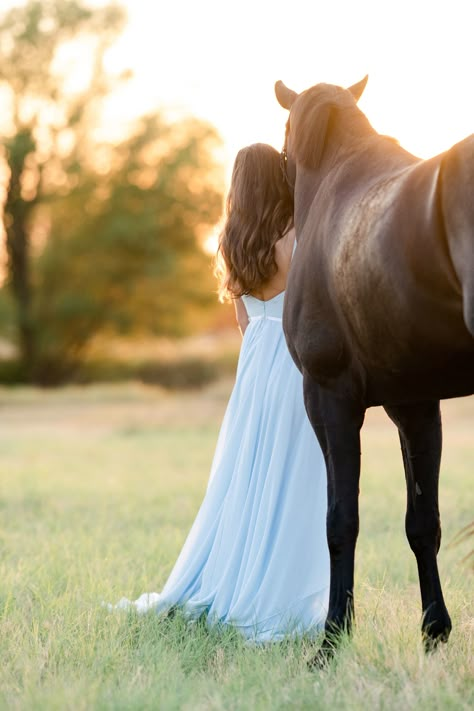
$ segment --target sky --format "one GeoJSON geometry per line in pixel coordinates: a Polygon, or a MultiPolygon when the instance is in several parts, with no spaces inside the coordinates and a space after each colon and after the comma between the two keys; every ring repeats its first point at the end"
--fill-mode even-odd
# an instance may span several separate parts
{"type": "Polygon", "coordinates": [[[377,131],[396,137],[404,147],[422,158],[433,156],[474,131],[474,43],[472,39],[474,4],[471,0],[315,0],[194,0],[122,0],[130,18],[123,36],[106,57],[110,70],[133,69],[134,77],[109,106],[107,120],[111,130],[134,115],[158,107],[172,114],[191,113],[213,123],[224,140],[223,156],[229,177],[233,158],[240,147],[258,140],[281,147],[287,113],[275,102],[274,84],[279,78],[297,92],[322,81],[347,87],[369,74],[369,82],[359,105],[377,131]]]}

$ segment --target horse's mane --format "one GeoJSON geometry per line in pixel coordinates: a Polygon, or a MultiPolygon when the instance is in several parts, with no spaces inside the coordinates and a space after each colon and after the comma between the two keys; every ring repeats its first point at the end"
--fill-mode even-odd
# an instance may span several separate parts
{"type": "Polygon", "coordinates": [[[305,92],[294,120],[295,125],[292,131],[292,149],[297,161],[308,168],[316,168],[320,162],[330,128],[335,125],[336,116],[344,115],[346,135],[360,135],[361,129],[366,133],[368,128],[373,131],[366,117],[358,108],[354,99],[350,93],[342,88],[329,85],[318,85],[305,92]]]}

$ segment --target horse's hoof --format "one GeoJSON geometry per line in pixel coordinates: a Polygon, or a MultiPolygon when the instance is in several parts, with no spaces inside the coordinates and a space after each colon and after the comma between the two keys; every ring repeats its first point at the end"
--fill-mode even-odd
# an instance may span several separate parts
{"type": "Polygon", "coordinates": [[[424,649],[426,654],[433,653],[438,647],[440,643],[447,643],[452,627],[451,619],[446,609],[438,610],[435,620],[434,618],[435,607],[431,608],[425,614],[422,626],[422,637],[424,649]]]}
{"type": "Polygon", "coordinates": [[[307,667],[309,671],[322,671],[328,668],[335,655],[335,646],[325,639],[317,652],[307,663],[307,667]]]}
{"type": "Polygon", "coordinates": [[[423,634],[423,644],[424,650],[426,654],[431,654],[435,652],[438,648],[441,643],[445,645],[448,641],[450,631],[446,629],[446,631],[442,633],[435,637],[433,637],[428,634],[423,634]]]}

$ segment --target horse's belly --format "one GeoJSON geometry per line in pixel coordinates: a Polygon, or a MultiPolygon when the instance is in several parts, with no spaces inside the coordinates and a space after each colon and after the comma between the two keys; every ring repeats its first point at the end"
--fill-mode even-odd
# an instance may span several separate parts
{"type": "Polygon", "coordinates": [[[384,404],[410,402],[419,402],[424,400],[443,399],[466,396],[474,394],[474,347],[471,352],[452,354],[443,363],[439,361],[435,364],[425,363],[425,368],[414,368],[412,363],[407,364],[406,368],[396,372],[392,372],[372,368],[366,372],[366,406],[374,406],[384,404]]]}

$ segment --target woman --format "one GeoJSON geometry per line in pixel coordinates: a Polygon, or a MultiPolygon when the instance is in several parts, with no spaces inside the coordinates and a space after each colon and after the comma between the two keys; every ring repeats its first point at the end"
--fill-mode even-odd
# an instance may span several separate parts
{"type": "Polygon", "coordinates": [[[187,539],[162,593],[145,594],[133,603],[123,598],[117,607],[135,606],[138,611],[153,609],[160,613],[178,605],[192,618],[206,613],[209,623],[233,624],[248,638],[258,642],[278,640],[289,634],[319,631],[325,621],[329,581],[329,561],[325,530],[326,504],[326,476],[323,456],[304,410],[301,377],[287,350],[281,322],[285,283],[296,241],[292,224],[292,202],[280,170],[278,152],[269,145],[256,144],[241,150],[236,157],[226,208],[226,221],[219,240],[218,259],[221,300],[233,298],[243,339],[235,383],[220,432],[205,498],[187,539]]]}

